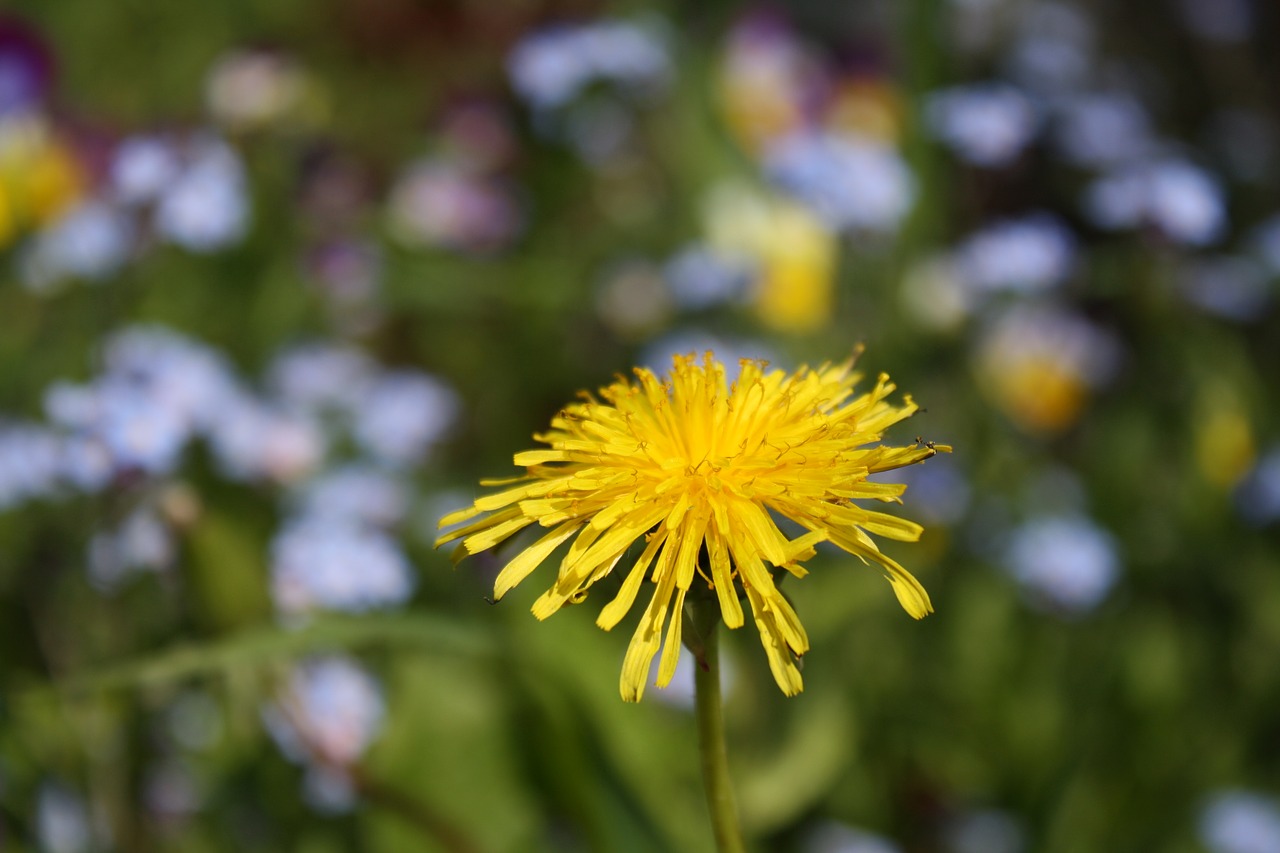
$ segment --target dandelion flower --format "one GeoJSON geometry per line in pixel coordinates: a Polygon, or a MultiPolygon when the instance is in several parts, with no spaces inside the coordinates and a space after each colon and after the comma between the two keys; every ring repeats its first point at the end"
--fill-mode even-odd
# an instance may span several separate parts
{"type": "Polygon", "coordinates": [[[543,620],[566,604],[582,602],[591,586],[614,571],[633,544],[643,539],[643,550],[626,572],[616,597],[599,613],[598,626],[610,631],[632,607],[646,578],[655,587],[625,656],[619,689],[625,701],[639,701],[654,657],[662,647],[657,684],[665,687],[674,673],[681,643],[682,615],[687,596],[714,596],[729,629],[743,626],[745,597],[779,687],[789,696],[803,689],[797,661],[810,647],[803,626],[777,584],[785,572],[801,578],[818,542],[828,541],[882,569],[906,612],[918,619],[933,611],[926,589],[905,569],[880,551],[868,533],[913,542],[923,531],[918,524],[854,504],[859,498],[898,503],[905,485],[868,481],[868,475],[913,464],[951,448],[922,443],[900,447],[879,445],[883,430],[917,411],[909,396],[898,406],[885,401],[896,388],[883,373],[870,392],[854,396],[853,361],[787,374],[756,361],[742,360],[740,377],[730,384],[724,367],[709,351],[700,365],[693,355],[675,357],[672,373],[662,382],[648,369],[636,369],[634,382],[622,378],[558,412],[548,432],[533,437],[548,447],[515,454],[514,463],[527,471],[522,477],[481,483],[506,488],[442,519],[441,527],[468,522],[440,536],[437,545],[461,539],[454,561],[493,548],[534,523],[547,532],[507,562],[495,581],[495,600],[521,582],[563,544],[570,541],[555,582],[533,605],[533,614],[543,620]],[[778,528],[779,515],[809,531],[791,540],[778,528]]]}

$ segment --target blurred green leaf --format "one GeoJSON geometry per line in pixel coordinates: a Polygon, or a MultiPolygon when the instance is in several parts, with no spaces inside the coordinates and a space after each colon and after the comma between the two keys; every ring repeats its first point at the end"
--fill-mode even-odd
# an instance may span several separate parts
{"type": "Polygon", "coordinates": [[[855,721],[847,700],[830,684],[808,690],[790,706],[785,729],[776,736],[769,754],[755,754],[747,748],[735,753],[732,769],[739,780],[740,809],[744,823],[750,833],[761,836],[776,832],[817,806],[856,757],[852,751],[858,739],[855,721]]]}
{"type": "Polygon", "coordinates": [[[247,630],[207,643],[183,643],[169,650],[67,679],[60,688],[71,696],[107,690],[143,688],[260,665],[313,653],[384,646],[403,646],[431,652],[482,658],[492,655],[495,647],[490,637],[475,627],[437,617],[413,614],[383,614],[363,617],[330,616],[318,618],[298,630],[277,627],[247,630]]]}

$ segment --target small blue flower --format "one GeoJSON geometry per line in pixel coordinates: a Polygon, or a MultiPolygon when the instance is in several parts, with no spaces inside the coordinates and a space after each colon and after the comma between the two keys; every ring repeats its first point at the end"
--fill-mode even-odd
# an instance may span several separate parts
{"type": "Polygon", "coordinates": [[[1041,125],[1041,114],[1034,101],[1013,86],[1001,83],[985,83],[947,89],[932,93],[926,102],[926,119],[935,136],[954,151],[963,160],[981,167],[1000,167],[1016,159],[1035,137],[1041,125]]]}
{"type": "Polygon", "coordinates": [[[460,402],[453,390],[439,380],[426,374],[409,371],[385,373],[367,385],[357,406],[353,434],[358,444],[367,452],[380,461],[391,465],[404,465],[418,463],[452,426],[458,415],[460,402]]]}
{"type": "Polygon", "coordinates": [[[1027,522],[1014,531],[1005,549],[1004,562],[1007,570],[1024,589],[1032,603],[1068,614],[1084,613],[1094,609],[1104,600],[1120,575],[1120,563],[1113,537],[1086,517],[1065,515],[1040,517],[1027,522]]]}
{"type": "Polygon", "coordinates": [[[1020,219],[997,222],[967,238],[957,249],[955,255],[955,268],[964,283],[977,292],[1002,291],[1041,291],[1059,285],[1068,277],[1075,263],[1076,243],[1070,231],[1056,218],[1045,214],[1036,214],[1020,219]]]}
{"type": "Polygon", "coordinates": [[[248,228],[249,206],[243,168],[238,157],[231,148],[219,140],[209,138],[198,146],[191,163],[165,191],[156,206],[154,226],[160,235],[193,252],[205,253],[222,249],[239,242],[248,228]]]}
{"type": "Polygon", "coordinates": [[[783,190],[795,196],[835,230],[893,233],[910,210],[915,194],[914,178],[902,157],[893,149],[877,141],[859,136],[822,133],[798,133],[780,140],[766,153],[765,172],[783,190]]]}
{"type": "Polygon", "coordinates": [[[297,617],[316,610],[358,612],[400,605],[411,595],[415,586],[415,576],[396,540],[386,534],[355,522],[327,516],[299,518],[287,524],[272,543],[271,590],[277,608],[285,617],[297,617]]]}
{"type": "Polygon", "coordinates": [[[1211,853],[1274,853],[1280,849],[1280,808],[1274,798],[1246,790],[1223,790],[1214,794],[1201,810],[1199,820],[1199,833],[1201,840],[1211,853]]]}
{"type": "Polygon", "coordinates": [[[1218,181],[1207,172],[1185,161],[1166,159],[1127,167],[1100,178],[1087,188],[1084,203],[1085,214],[1099,227],[1109,230],[1130,229],[1145,225],[1153,226],[1172,242],[1197,247],[1208,245],[1218,240],[1227,228],[1227,216],[1223,191],[1218,181]]]}

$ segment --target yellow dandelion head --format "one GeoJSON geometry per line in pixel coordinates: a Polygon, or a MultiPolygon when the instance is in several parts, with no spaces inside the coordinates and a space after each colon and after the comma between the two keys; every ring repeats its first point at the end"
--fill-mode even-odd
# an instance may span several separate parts
{"type": "Polygon", "coordinates": [[[460,540],[454,560],[494,547],[534,523],[547,532],[507,562],[495,581],[495,599],[517,585],[564,543],[570,542],[554,584],[533,604],[539,620],[584,597],[593,584],[613,572],[633,544],[643,541],[643,550],[626,571],[619,593],[599,614],[599,627],[611,630],[631,608],[646,578],[655,587],[626,654],[620,686],[624,700],[640,699],[653,658],[662,647],[657,684],[665,687],[676,669],[686,595],[715,596],[727,627],[743,626],[745,597],[778,684],[788,696],[803,689],[797,659],[808,650],[808,638],[795,612],[777,586],[784,572],[801,578],[818,542],[828,541],[883,570],[904,609],[917,619],[933,611],[926,591],[910,573],[880,551],[868,533],[911,542],[921,535],[920,525],[854,504],[859,499],[899,502],[905,485],[867,481],[867,475],[916,463],[951,448],[920,442],[898,448],[879,444],[883,431],[917,411],[909,396],[899,406],[886,401],[896,387],[882,374],[872,390],[855,396],[853,361],[787,373],[744,359],[738,379],[730,383],[724,366],[708,351],[700,363],[693,355],[676,357],[670,375],[661,381],[648,369],[636,369],[634,382],[623,378],[557,413],[548,432],[533,437],[547,447],[515,454],[514,463],[526,472],[514,480],[485,482],[506,487],[441,520],[441,527],[467,522],[441,536],[436,545],[460,540]],[[787,517],[809,532],[789,541],[774,517],[787,517]]]}

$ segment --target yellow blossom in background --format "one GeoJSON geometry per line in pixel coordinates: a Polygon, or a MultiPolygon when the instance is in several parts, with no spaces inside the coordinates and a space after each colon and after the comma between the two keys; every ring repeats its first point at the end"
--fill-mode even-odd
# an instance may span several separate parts
{"type": "Polygon", "coordinates": [[[719,94],[726,123],[736,139],[748,152],[759,153],[772,141],[801,127],[805,119],[799,92],[805,84],[805,76],[811,72],[807,58],[792,45],[755,46],[743,44],[731,47],[723,65],[719,82],[719,94]]]}
{"type": "Polygon", "coordinates": [[[752,89],[750,78],[744,79],[728,79],[724,82],[722,94],[726,121],[738,140],[748,151],[755,153],[764,149],[769,141],[783,135],[800,125],[803,117],[797,104],[787,98],[787,92],[778,90],[769,85],[752,89]]]}
{"type": "Polygon", "coordinates": [[[1022,429],[1030,433],[1051,434],[1066,430],[1078,421],[1094,390],[1109,379],[1117,357],[1115,343],[1107,333],[1078,316],[1052,307],[1016,307],[999,316],[983,335],[975,362],[978,386],[994,405],[1022,429]]]}
{"type": "Polygon", "coordinates": [[[897,143],[902,136],[905,110],[898,90],[887,81],[876,78],[855,78],[841,82],[835,92],[826,120],[827,125],[838,132],[852,133],[876,139],[887,144],[897,143]]]}
{"type": "Polygon", "coordinates": [[[773,212],[768,239],[761,243],[762,267],[755,300],[756,313],[762,323],[781,332],[800,334],[821,329],[832,317],[837,249],[835,236],[820,223],[814,215],[798,205],[780,204],[773,212]]]}
{"type": "Polygon", "coordinates": [[[1220,490],[1225,491],[1235,486],[1254,464],[1256,456],[1253,428],[1241,402],[1232,391],[1219,388],[1204,394],[1199,402],[1202,414],[1196,421],[1198,425],[1194,436],[1196,461],[1202,477],[1210,484],[1220,490]]]}
{"type": "Polygon", "coordinates": [[[681,643],[682,613],[687,595],[715,595],[726,626],[739,629],[745,620],[741,599],[744,595],[779,687],[789,696],[803,689],[797,659],[809,649],[804,627],[776,584],[783,571],[801,578],[817,543],[827,541],[881,568],[907,613],[918,619],[933,611],[927,592],[907,570],[880,552],[870,534],[914,542],[923,531],[918,524],[854,504],[859,498],[898,503],[905,485],[867,481],[868,475],[917,463],[949,448],[920,443],[901,447],[879,445],[883,431],[917,411],[909,396],[899,406],[886,402],[895,387],[883,373],[871,391],[855,396],[852,362],[787,373],[744,359],[739,378],[730,384],[724,366],[708,352],[700,365],[693,356],[676,356],[671,374],[661,381],[648,369],[636,369],[634,382],[623,378],[557,413],[548,432],[533,437],[548,448],[518,452],[513,459],[526,473],[511,480],[484,482],[507,487],[441,520],[442,527],[467,522],[437,539],[437,545],[461,539],[454,560],[488,550],[535,523],[547,531],[508,561],[495,581],[495,599],[517,585],[564,543],[570,543],[553,585],[533,604],[539,620],[585,598],[591,586],[615,570],[632,544],[643,540],[643,551],[627,570],[619,592],[598,616],[599,626],[610,631],[630,609],[647,579],[654,587],[624,660],[619,690],[626,701],[640,700],[654,655],[662,648],[657,684],[665,687],[674,673],[681,643]],[[809,532],[789,541],[773,514],[791,519],[809,532]]]}
{"type": "Polygon", "coordinates": [[[17,224],[13,207],[12,201],[6,192],[0,191],[0,247],[7,246],[15,237],[17,230],[17,224]]]}
{"type": "Polygon", "coordinates": [[[25,211],[34,225],[40,227],[55,221],[83,196],[86,189],[87,180],[83,169],[72,150],[58,141],[51,141],[49,145],[38,151],[29,164],[24,183],[25,197],[25,211]]]}
{"type": "Polygon", "coordinates": [[[704,214],[709,243],[720,250],[754,259],[758,272],[753,301],[756,314],[761,323],[777,331],[793,334],[804,334],[821,328],[829,322],[833,313],[838,242],[835,234],[804,206],[763,193],[743,184],[729,183],[719,187],[709,195],[704,214]]]}
{"type": "Polygon", "coordinates": [[[54,136],[39,118],[23,118],[0,121],[0,246],[7,242],[23,229],[42,227],[54,221],[71,207],[84,193],[87,183],[85,172],[73,150],[54,136]]]}
{"type": "Polygon", "coordinates": [[[1076,422],[1088,398],[1087,390],[1079,375],[1054,358],[1033,356],[1007,365],[989,375],[988,387],[996,402],[1006,414],[1022,427],[1031,432],[1059,432],[1076,422]]]}

